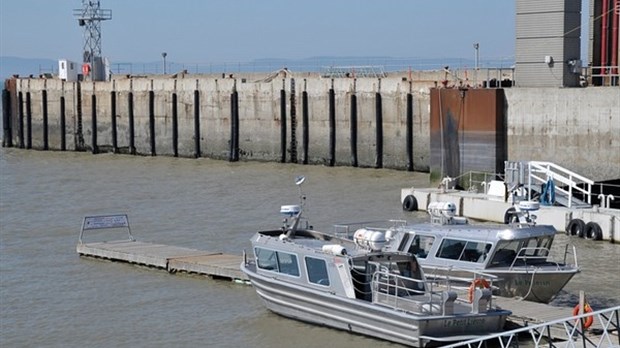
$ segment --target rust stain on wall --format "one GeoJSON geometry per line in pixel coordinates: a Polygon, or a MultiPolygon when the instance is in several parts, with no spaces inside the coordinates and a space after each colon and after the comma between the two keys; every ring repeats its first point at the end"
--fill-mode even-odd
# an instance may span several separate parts
{"type": "Polygon", "coordinates": [[[431,148],[431,176],[435,179],[446,176],[455,177],[467,172],[472,171],[499,173],[503,173],[503,163],[507,159],[506,136],[505,107],[505,97],[502,89],[443,89],[431,89],[431,111],[430,126],[431,148]]]}

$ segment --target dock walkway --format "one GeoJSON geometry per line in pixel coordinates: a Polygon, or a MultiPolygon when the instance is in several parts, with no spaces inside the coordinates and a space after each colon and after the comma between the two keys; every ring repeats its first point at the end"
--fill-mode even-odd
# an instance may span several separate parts
{"type": "Polygon", "coordinates": [[[241,256],[230,255],[219,252],[202,251],[194,249],[142,242],[131,240],[119,240],[115,241],[90,243],[79,243],[75,249],[80,255],[136,264],[163,269],[171,273],[182,272],[201,274],[217,278],[229,279],[235,281],[249,281],[248,277],[240,270],[241,256]]]}

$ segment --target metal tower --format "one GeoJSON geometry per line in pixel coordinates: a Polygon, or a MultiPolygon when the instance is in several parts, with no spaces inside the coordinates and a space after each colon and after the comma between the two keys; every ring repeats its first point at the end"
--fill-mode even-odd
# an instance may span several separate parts
{"type": "Polygon", "coordinates": [[[99,62],[101,61],[101,21],[112,19],[112,11],[109,9],[100,9],[100,0],[82,0],[82,9],[73,9],[73,15],[77,18],[79,26],[85,27],[84,28],[83,62],[90,64],[90,69],[93,69],[93,77],[97,76],[97,72],[101,69],[99,62]]]}

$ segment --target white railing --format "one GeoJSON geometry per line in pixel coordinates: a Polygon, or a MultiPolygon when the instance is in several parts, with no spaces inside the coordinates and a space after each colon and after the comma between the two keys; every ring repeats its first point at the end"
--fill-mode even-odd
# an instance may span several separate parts
{"type": "Polygon", "coordinates": [[[487,347],[487,344],[495,344],[499,347],[512,347],[519,346],[519,343],[526,343],[528,347],[566,347],[570,348],[583,347],[620,347],[620,337],[617,333],[620,329],[619,306],[565,318],[536,325],[532,325],[514,330],[448,345],[443,348],[469,347],[487,347]],[[593,315],[595,325],[597,325],[596,334],[591,330],[583,329],[583,323],[593,315]],[[552,328],[554,333],[552,338],[552,328]]]}
{"type": "Polygon", "coordinates": [[[591,205],[592,186],[594,185],[594,181],[555,164],[550,162],[534,161],[528,162],[528,186],[531,187],[533,179],[537,183],[546,183],[549,179],[563,184],[568,187],[568,191],[556,185],[555,190],[567,197],[568,203],[568,207],[571,208],[573,203],[574,191],[581,192],[586,198],[587,203],[591,205]],[[584,188],[578,186],[583,183],[584,188]]]}

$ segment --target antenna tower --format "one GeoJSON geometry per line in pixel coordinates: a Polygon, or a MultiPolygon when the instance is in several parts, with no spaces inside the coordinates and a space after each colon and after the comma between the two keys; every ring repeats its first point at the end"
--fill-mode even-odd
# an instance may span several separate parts
{"type": "Polygon", "coordinates": [[[108,9],[100,9],[100,0],[82,0],[82,9],[73,9],[73,15],[77,18],[79,26],[84,27],[83,63],[89,63],[91,68],[95,68],[95,62],[96,58],[101,58],[101,21],[112,19],[112,10],[108,9]]]}

